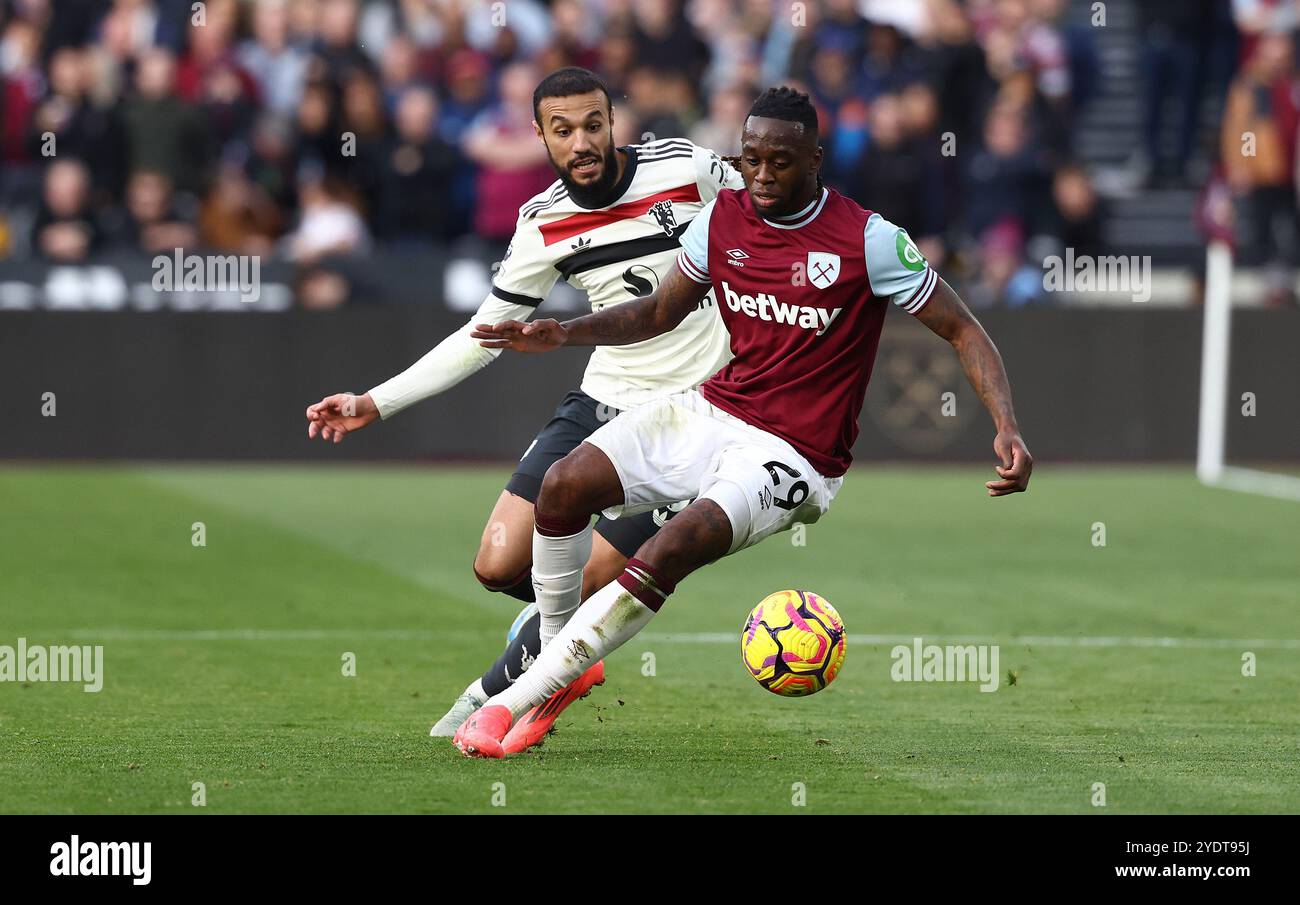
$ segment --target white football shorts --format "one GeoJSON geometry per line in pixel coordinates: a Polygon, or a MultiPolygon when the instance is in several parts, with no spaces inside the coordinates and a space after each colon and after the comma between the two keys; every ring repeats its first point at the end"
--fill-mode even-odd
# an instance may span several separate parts
{"type": "Polygon", "coordinates": [[[608,518],[632,515],[691,498],[710,498],[727,514],[734,532],[730,552],[735,552],[794,525],[815,523],[827,510],[844,479],[823,477],[787,442],[710,404],[696,389],[658,399],[627,411],[600,428],[584,440],[604,452],[613,464],[624,489],[624,505],[604,510],[608,518]]]}

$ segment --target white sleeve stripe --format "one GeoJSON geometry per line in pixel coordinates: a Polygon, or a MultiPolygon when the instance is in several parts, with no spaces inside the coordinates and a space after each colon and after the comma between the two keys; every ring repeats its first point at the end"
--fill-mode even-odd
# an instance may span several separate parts
{"type": "Polygon", "coordinates": [[[678,254],[677,263],[687,277],[698,283],[711,283],[711,279],[708,274],[704,272],[692,261],[687,253],[683,250],[678,254]]]}
{"type": "Polygon", "coordinates": [[[911,299],[903,303],[902,307],[910,314],[916,314],[925,305],[938,282],[937,272],[929,267],[926,278],[911,299]]]}

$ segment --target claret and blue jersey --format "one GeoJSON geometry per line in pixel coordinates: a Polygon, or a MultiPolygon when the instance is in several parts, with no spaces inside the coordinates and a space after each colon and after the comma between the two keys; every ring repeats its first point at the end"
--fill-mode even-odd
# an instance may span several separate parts
{"type": "Polygon", "coordinates": [[[745,190],[725,189],[701,210],[683,236],[677,265],[694,282],[711,283],[730,337],[733,360],[699,388],[709,402],[789,442],[825,477],[841,476],[849,467],[858,418],[889,302],[914,315],[923,309],[939,280],[904,230],[828,187],[798,214],[780,220],[758,217],[745,190]]]}

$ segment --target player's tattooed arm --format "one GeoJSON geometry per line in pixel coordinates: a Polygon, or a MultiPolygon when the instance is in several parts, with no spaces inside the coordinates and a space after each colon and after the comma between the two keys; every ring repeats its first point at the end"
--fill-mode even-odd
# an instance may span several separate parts
{"type": "Polygon", "coordinates": [[[508,348],[523,352],[548,352],[565,345],[624,345],[649,339],[672,330],[696,307],[710,287],[687,278],[676,266],[670,267],[658,289],[648,297],[606,307],[597,312],[560,323],[551,319],[540,319],[526,323],[510,320],[493,325],[479,324],[471,336],[486,348],[508,348]]]}
{"type": "Polygon", "coordinates": [[[995,452],[1001,463],[995,470],[1000,480],[985,483],[990,496],[1000,496],[1026,490],[1034,462],[1020,434],[1013,408],[1011,390],[1000,353],[971,311],[944,280],[940,277],[930,299],[917,314],[917,318],[935,333],[950,342],[957,354],[966,375],[994,422],[997,432],[994,443],[995,452]]]}

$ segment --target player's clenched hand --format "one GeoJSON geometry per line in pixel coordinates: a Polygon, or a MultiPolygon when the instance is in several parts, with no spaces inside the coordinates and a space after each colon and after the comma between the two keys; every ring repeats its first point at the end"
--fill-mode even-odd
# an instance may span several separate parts
{"type": "Polygon", "coordinates": [[[368,393],[361,396],[348,393],[330,395],[306,408],[306,416],[309,422],[308,433],[310,438],[320,437],[327,441],[340,442],[346,434],[363,428],[379,417],[378,408],[368,393]]]}
{"type": "Polygon", "coordinates": [[[471,334],[472,338],[479,340],[481,346],[489,348],[509,348],[516,351],[534,353],[551,351],[565,344],[568,334],[563,325],[552,319],[538,319],[526,323],[514,320],[505,321],[495,325],[479,324],[471,334]]]}
{"type": "Polygon", "coordinates": [[[1018,433],[1006,433],[1000,432],[994,440],[994,450],[1002,464],[994,468],[1001,480],[987,482],[988,495],[994,497],[1025,491],[1032,471],[1033,460],[1023,440],[1018,433]]]}

